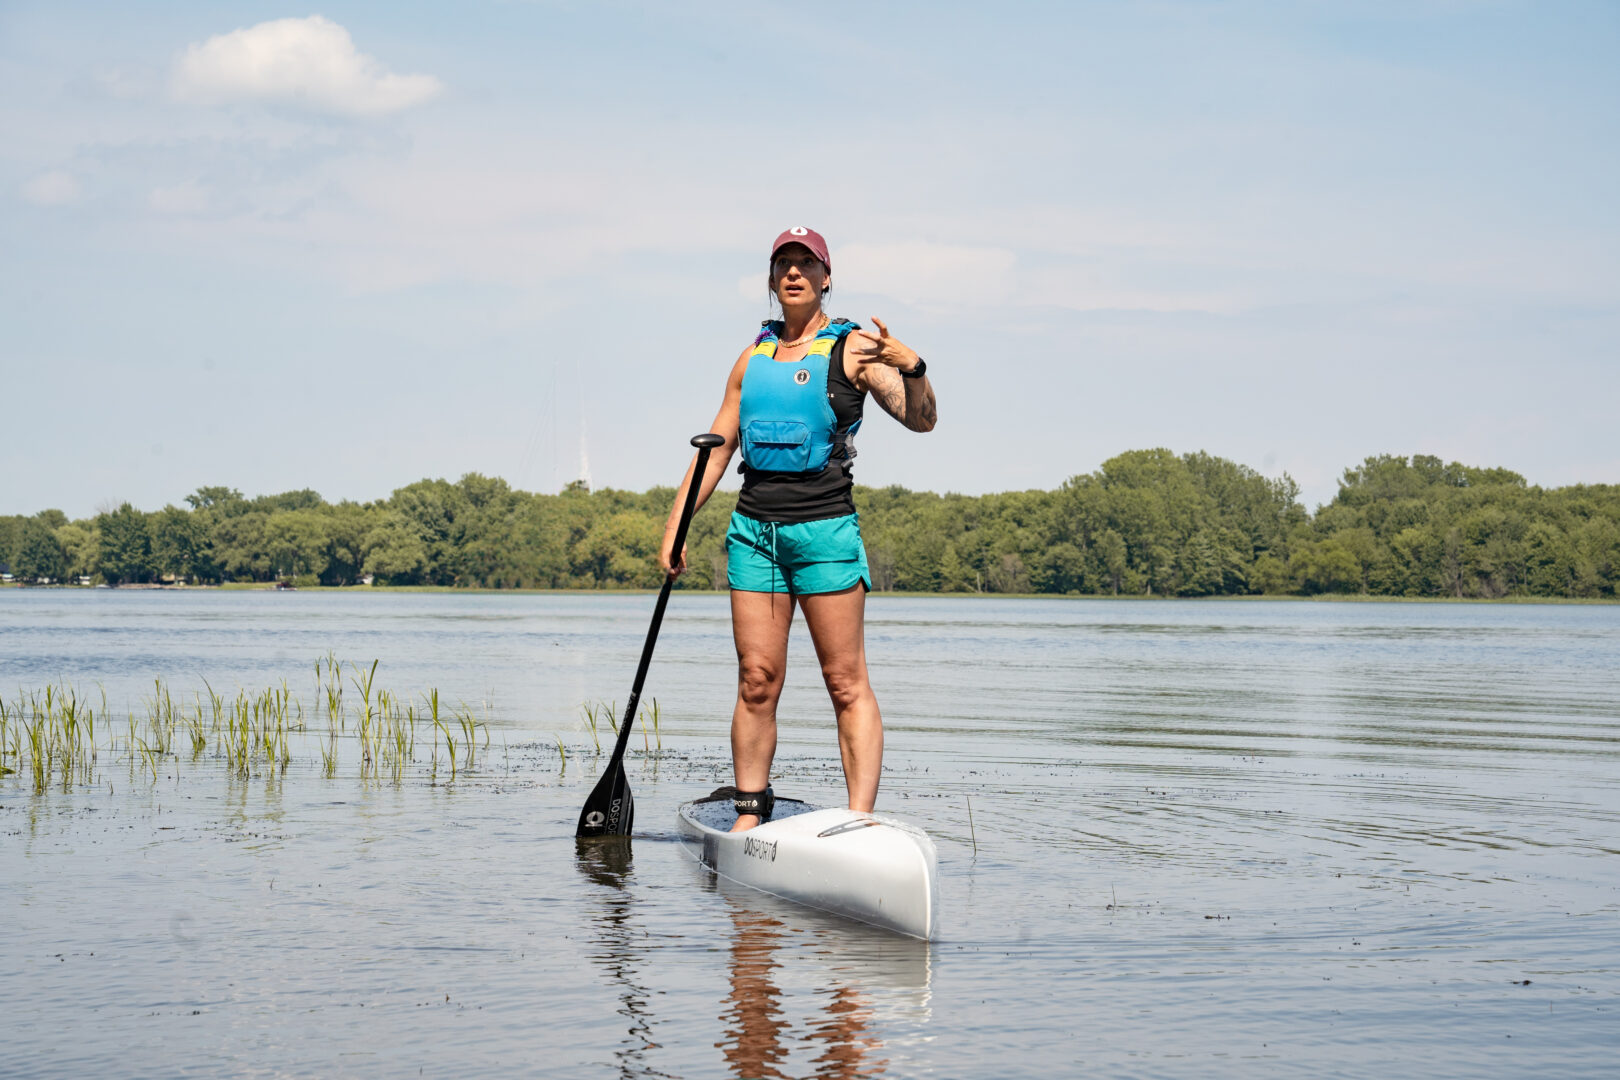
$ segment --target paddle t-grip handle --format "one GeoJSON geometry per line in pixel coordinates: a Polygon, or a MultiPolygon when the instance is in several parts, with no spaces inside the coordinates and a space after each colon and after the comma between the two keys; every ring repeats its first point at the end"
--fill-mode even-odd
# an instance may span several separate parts
{"type": "MultiPolygon", "coordinates": [[[[690,442],[698,451],[691,478],[671,551],[672,561],[679,560],[691,520],[695,512],[696,504],[710,453],[725,443],[724,436],[712,433],[704,433],[691,437],[690,442]]],[[[669,576],[670,581],[676,576],[672,570],[669,576]]]]}

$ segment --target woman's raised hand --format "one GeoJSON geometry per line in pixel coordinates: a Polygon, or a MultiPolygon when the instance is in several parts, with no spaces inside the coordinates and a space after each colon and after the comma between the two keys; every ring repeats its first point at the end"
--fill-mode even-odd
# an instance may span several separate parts
{"type": "Polygon", "coordinates": [[[852,349],[858,362],[863,365],[880,364],[903,371],[910,371],[914,369],[919,359],[917,354],[897,338],[892,337],[885,323],[874,315],[871,321],[877,328],[877,332],[863,329],[852,332],[845,351],[852,349]]]}

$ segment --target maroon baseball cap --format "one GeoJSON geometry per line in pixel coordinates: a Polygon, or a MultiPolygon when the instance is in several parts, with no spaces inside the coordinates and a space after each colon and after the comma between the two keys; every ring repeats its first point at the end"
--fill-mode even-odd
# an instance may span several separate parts
{"type": "Polygon", "coordinates": [[[770,260],[774,261],[776,253],[785,246],[795,243],[803,245],[831,271],[830,260],[825,239],[817,232],[802,226],[796,226],[782,232],[772,244],[770,260]]]}

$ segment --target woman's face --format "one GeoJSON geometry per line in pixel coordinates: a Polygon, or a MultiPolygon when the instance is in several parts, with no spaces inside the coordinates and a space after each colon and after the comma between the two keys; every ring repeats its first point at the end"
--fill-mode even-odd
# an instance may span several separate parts
{"type": "Polygon", "coordinates": [[[830,283],[830,272],[804,245],[794,243],[783,246],[774,256],[768,281],[772,291],[785,308],[800,307],[819,302],[823,293],[830,283]]]}

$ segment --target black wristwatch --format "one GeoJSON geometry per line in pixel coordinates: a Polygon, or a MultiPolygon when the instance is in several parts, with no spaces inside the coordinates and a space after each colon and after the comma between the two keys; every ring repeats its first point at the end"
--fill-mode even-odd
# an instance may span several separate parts
{"type": "Polygon", "coordinates": [[[901,370],[900,373],[903,378],[912,379],[920,378],[924,376],[926,372],[926,363],[923,359],[919,357],[918,362],[912,370],[908,371],[901,370]]]}

